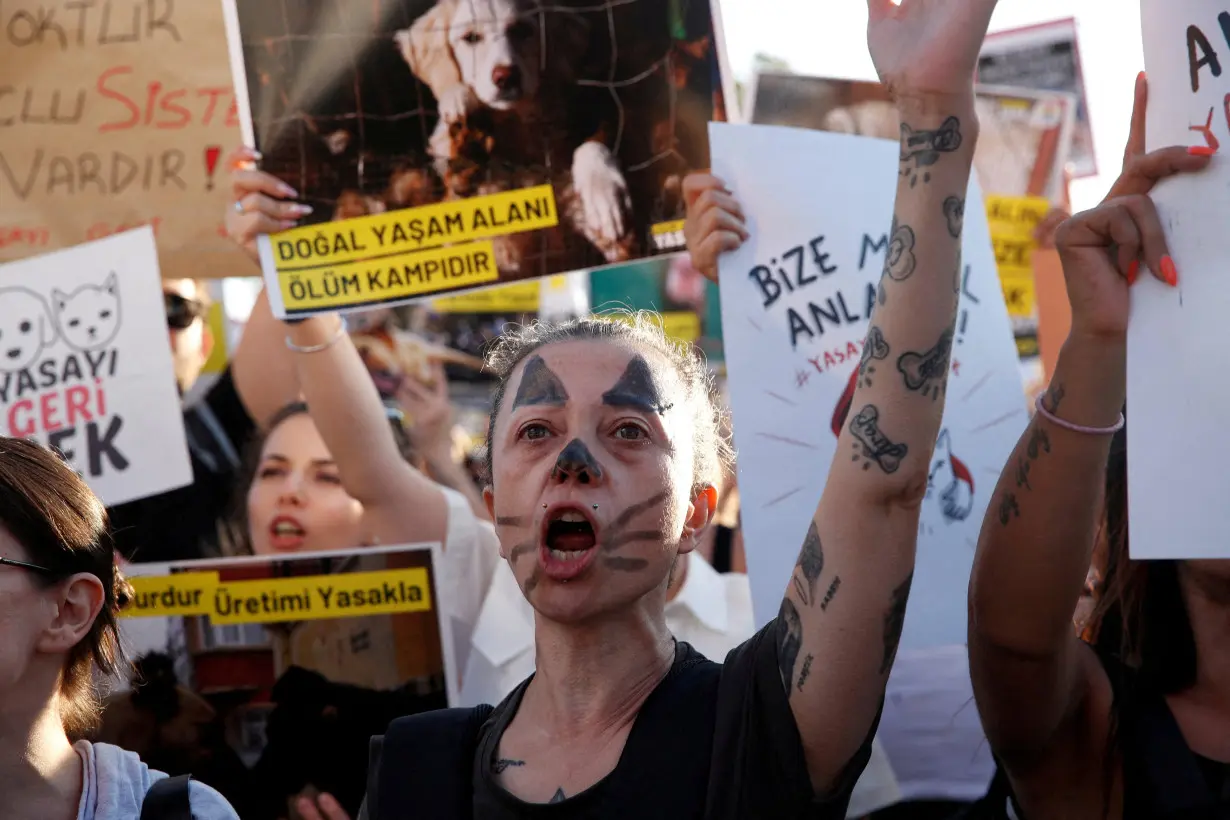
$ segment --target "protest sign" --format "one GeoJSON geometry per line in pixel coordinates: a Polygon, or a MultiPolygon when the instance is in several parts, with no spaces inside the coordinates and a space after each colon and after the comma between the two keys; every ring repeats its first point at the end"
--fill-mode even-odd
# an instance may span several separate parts
{"type": "Polygon", "coordinates": [[[230,50],[246,140],[263,153],[261,167],[285,181],[314,212],[299,226],[260,241],[261,259],[275,315],[283,316],[404,302],[518,280],[599,267],[682,250],[682,176],[709,163],[705,124],[724,111],[723,82],[710,0],[627,0],[595,4],[573,0],[542,6],[533,0],[502,0],[478,5],[457,0],[402,0],[346,6],[315,0],[275,7],[263,0],[225,0],[230,50]]]}
{"type": "Polygon", "coordinates": [[[284,817],[287,799],[309,788],[334,794],[354,817],[366,786],[367,742],[395,717],[456,703],[458,689],[451,620],[440,615],[447,603],[439,601],[439,545],[427,545],[132,566],[134,594],[121,619],[121,636],[148,684],[134,691],[126,686],[108,698],[97,739],[127,747],[151,764],[171,760],[170,775],[185,771],[222,792],[245,818],[284,817]],[[191,726],[189,732],[142,733],[151,718],[151,703],[170,704],[171,713],[159,715],[160,725],[191,726]]]}
{"type": "Polygon", "coordinates": [[[145,227],[66,249],[0,266],[0,435],[35,439],[61,451],[108,507],[190,484],[192,476],[168,338],[153,230],[145,227]]]}
{"type": "MultiPolygon", "coordinates": [[[[1063,171],[1073,138],[1076,98],[1070,94],[980,85],[975,90],[980,130],[974,165],[984,189],[1002,195],[1043,196],[1057,203],[1062,199],[1063,171]]],[[[888,139],[898,139],[899,127],[896,108],[884,86],[873,82],[759,71],[752,79],[748,100],[749,121],[756,124],[789,126],[888,139]]]]}
{"type": "Polygon", "coordinates": [[[1163,180],[1152,193],[1178,274],[1178,288],[1170,288],[1149,275],[1142,275],[1133,290],[1128,336],[1127,399],[1131,421],[1128,432],[1128,487],[1132,558],[1230,558],[1230,508],[1223,499],[1222,478],[1230,451],[1230,440],[1222,433],[1230,406],[1230,394],[1216,374],[1224,368],[1220,335],[1230,313],[1230,293],[1225,270],[1230,241],[1224,218],[1230,211],[1230,169],[1221,149],[1230,139],[1230,31],[1230,4],[1215,0],[1141,0],[1141,17],[1145,63],[1150,85],[1146,140],[1149,151],[1177,144],[1204,147],[1218,151],[1207,170],[1163,180]]]}
{"type": "Polygon", "coordinates": [[[1080,60],[1076,20],[1069,18],[990,34],[986,37],[979,59],[977,79],[979,83],[1028,89],[1064,92],[1076,96],[1075,128],[1069,164],[1072,178],[1082,178],[1097,175],[1098,169],[1087,96],[1080,60]]]}
{"type": "MultiPolygon", "coordinates": [[[[889,242],[888,234],[898,179],[899,143],[797,129],[713,124],[710,129],[715,173],[728,183],[748,217],[749,241],[720,260],[725,354],[736,438],[742,515],[755,616],[761,626],[776,614],[829,470],[850,403],[889,242]]],[[[921,516],[917,563],[902,643],[904,649],[963,643],[966,635],[966,590],[977,538],[994,484],[1028,419],[1012,334],[997,278],[989,232],[977,183],[971,183],[965,212],[959,311],[952,344],[946,407],[921,516]]]]}
{"type": "Polygon", "coordinates": [[[669,338],[694,346],[702,352],[711,364],[720,364],[723,359],[721,315],[718,287],[694,269],[686,255],[670,259],[652,260],[623,267],[590,272],[591,309],[593,313],[618,318],[629,316],[636,311],[650,311],[658,315],[657,319],[669,338]]]}
{"type": "Polygon", "coordinates": [[[1021,322],[1031,330],[1036,327],[1037,303],[1033,253],[1039,245],[1035,234],[1038,225],[1050,210],[1050,203],[1043,197],[1013,197],[987,195],[985,202],[990,232],[1000,280],[1009,314],[1016,329],[1021,322]]]}
{"type": "Polygon", "coordinates": [[[230,76],[222,12],[219,3],[166,0],[119,0],[53,3],[13,0],[0,6],[0,62],[5,80],[0,89],[0,122],[8,138],[0,149],[0,261],[17,260],[149,224],[156,231],[162,275],[176,279],[250,275],[255,267],[226,237],[220,222],[230,194],[222,158],[240,142],[238,111],[230,76]]]}

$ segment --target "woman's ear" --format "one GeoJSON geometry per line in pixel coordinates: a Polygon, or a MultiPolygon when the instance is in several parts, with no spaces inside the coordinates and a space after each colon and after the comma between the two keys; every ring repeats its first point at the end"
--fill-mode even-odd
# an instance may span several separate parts
{"type": "Polygon", "coordinates": [[[88,635],[105,601],[105,590],[102,583],[95,575],[88,573],[77,573],[53,587],[49,592],[58,596],[56,601],[57,613],[36,645],[39,650],[48,653],[66,653],[88,635]]]}
{"type": "Polygon", "coordinates": [[[718,495],[716,488],[711,485],[704,485],[695,491],[687,515],[680,547],[680,553],[690,551],[696,547],[700,536],[713,519],[717,509],[718,495]]]}

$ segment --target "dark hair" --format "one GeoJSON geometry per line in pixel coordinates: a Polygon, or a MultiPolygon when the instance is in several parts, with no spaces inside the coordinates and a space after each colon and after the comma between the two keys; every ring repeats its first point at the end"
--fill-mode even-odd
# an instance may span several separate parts
{"type": "Polygon", "coordinates": [[[60,682],[60,713],[66,732],[76,737],[96,725],[100,712],[99,694],[95,686],[94,668],[108,675],[116,675],[124,659],[118,636],[117,614],[131,596],[131,589],[118,570],[109,534],[105,507],[80,476],[53,451],[32,440],[0,437],[0,523],[28,554],[30,562],[50,569],[49,574],[33,573],[36,581],[47,588],[76,573],[89,573],[99,578],[104,590],[104,603],[88,634],[69,651],[60,682]]]}
{"type": "MultiPolygon", "coordinates": [[[[252,555],[247,508],[247,497],[259,468],[263,449],[271,434],[284,422],[299,415],[311,415],[305,402],[295,402],[281,408],[270,418],[261,434],[255,437],[246,445],[241,470],[232,499],[229,513],[219,526],[222,552],[228,555],[252,555]]],[[[396,407],[386,404],[386,410],[397,447],[402,456],[410,463],[417,463],[417,454],[404,426],[404,416],[396,407]]]]}
{"type": "Polygon", "coordinates": [[[487,482],[493,482],[494,429],[510,377],[519,363],[543,346],[570,341],[602,341],[626,346],[636,351],[656,354],[667,361],[677,374],[686,394],[686,401],[692,411],[694,455],[693,486],[716,484],[733,462],[733,452],[724,431],[725,416],[713,376],[702,354],[689,346],[673,342],[664,332],[657,314],[645,311],[619,313],[619,318],[587,317],[556,324],[534,323],[519,327],[507,326],[487,355],[487,366],[497,377],[488,427],[485,472],[487,482]]]}
{"type": "Polygon", "coordinates": [[[1130,670],[1135,685],[1153,693],[1168,694],[1188,688],[1196,681],[1196,648],[1189,616],[1179,583],[1178,572],[1179,562],[1166,560],[1134,561],[1130,559],[1127,508],[1126,428],[1115,436],[1108,461],[1105,482],[1104,515],[1098,534],[1099,572],[1094,608],[1089,619],[1087,634],[1102,655],[1109,655],[1130,670]]]}

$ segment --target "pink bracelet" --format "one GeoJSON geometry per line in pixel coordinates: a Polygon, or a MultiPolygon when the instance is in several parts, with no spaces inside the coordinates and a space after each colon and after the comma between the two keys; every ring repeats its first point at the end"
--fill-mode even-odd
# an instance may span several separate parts
{"type": "Polygon", "coordinates": [[[1045,393],[1038,395],[1035,404],[1037,412],[1053,424],[1076,433],[1091,435],[1112,435],[1123,429],[1125,425],[1125,418],[1121,412],[1116,424],[1103,428],[1078,425],[1059,418],[1044,407],[1043,400],[1045,393]]]}

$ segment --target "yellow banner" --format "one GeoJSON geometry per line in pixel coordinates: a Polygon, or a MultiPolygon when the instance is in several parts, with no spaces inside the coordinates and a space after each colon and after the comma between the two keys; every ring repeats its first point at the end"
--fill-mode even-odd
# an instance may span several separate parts
{"type": "Polygon", "coordinates": [[[655,224],[651,227],[651,234],[655,250],[659,252],[680,249],[686,247],[686,240],[683,233],[684,225],[683,219],[655,224]]]}
{"type": "Polygon", "coordinates": [[[132,617],[207,615],[213,624],[268,623],[424,611],[432,609],[428,572],[424,567],[369,572],[221,582],[217,572],[200,572],[131,578],[135,594],[123,615],[132,617]]]}
{"type": "Polygon", "coordinates": [[[540,297],[540,280],[532,280],[480,291],[471,292],[436,299],[431,302],[431,309],[440,313],[531,313],[539,311],[540,297]]]}
{"type": "Polygon", "coordinates": [[[984,198],[988,222],[1014,226],[1024,233],[1030,233],[1051,209],[1050,202],[1045,197],[1031,196],[1019,197],[988,195],[984,198]]]}
{"type": "Polygon", "coordinates": [[[121,615],[133,617],[199,615],[207,615],[213,612],[213,593],[219,583],[218,572],[190,572],[164,576],[137,576],[129,579],[134,592],[131,602],[123,611],[121,615]]]}
{"type": "Polygon", "coordinates": [[[1036,311],[1036,294],[1032,258],[1037,242],[1034,235],[1037,226],[1050,210],[1050,203],[1045,197],[1013,197],[989,195],[984,200],[1000,279],[1009,313],[1013,317],[1032,318],[1036,311]]]}
{"type": "Polygon", "coordinates": [[[349,306],[372,305],[440,291],[496,282],[499,277],[492,242],[486,240],[368,261],[358,261],[282,274],[278,277],[287,314],[349,306]]]}
{"type": "Polygon", "coordinates": [[[427,569],[415,568],[362,573],[254,580],[220,584],[215,591],[210,620],[214,624],[268,623],[424,611],[432,609],[427,569]]]}
{"type": "Polygon", "coordinates": [[[1019,317],[1032,317],[1036,309],[1036,290],[1035,281],[1032,270],[1025,271],[1011,270],[1000,272],[1000,281],[1009,315],[1019,317]]]}

